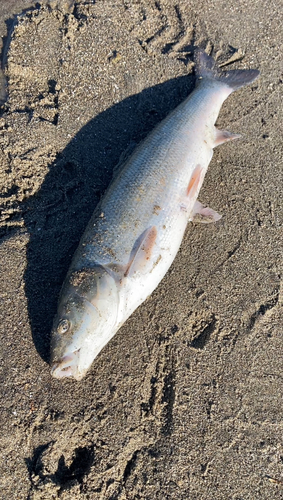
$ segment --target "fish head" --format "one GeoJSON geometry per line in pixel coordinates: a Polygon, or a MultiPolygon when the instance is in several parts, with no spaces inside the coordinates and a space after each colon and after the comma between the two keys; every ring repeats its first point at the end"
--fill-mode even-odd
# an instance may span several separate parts
{"type": "Polygon", "coordinates": [[[54,378],[72,377],[79,381],[83,378],[97,355],[114,334],[118,310],[118,295],[117,286],[114,278],[101,267],[90,269],[85,269],[71,273],[67,278],[62,289],[59,301],[57,314],[54,319],[51,340],[51,373],[54,378]]]}

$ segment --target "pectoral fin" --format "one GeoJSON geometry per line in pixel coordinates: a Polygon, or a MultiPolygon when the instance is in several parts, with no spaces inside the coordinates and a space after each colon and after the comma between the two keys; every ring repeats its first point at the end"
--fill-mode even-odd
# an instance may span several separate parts
{"type": "Polygon", "coordinates": [[[156,226],[152,226],[144,231],[138,239],[137,239],[131,252],[129,262],[125,269],[124,276],[131,276],[137,272],[144,272],[149,264],[150,264],[150,260],[157,236],[157,230],[156,226]]]}
{"type": "Polygon", "coordinates": [[[190,220],[194,222],[208,223],[215,222],[216,222],[221,219],[222,216],[212,209],[208,207],[204,207],[199,201],[196,201],[191,214],[190,216],[190,220]]]}
{"type": "Polygon", "coordinates": [[[129,262],[125,265],[114,262],[110,262],[106,265],[103,266],[107,271],[115,280],[118,283],[122,284],[125,278],[133,276],[136,272],[145,273],[148,267],[150,270],[152,252],[154,247],[157,236],[157,230],[156,226],[152,226],[145,230],[137,239],[130,254],[129,262]]]}

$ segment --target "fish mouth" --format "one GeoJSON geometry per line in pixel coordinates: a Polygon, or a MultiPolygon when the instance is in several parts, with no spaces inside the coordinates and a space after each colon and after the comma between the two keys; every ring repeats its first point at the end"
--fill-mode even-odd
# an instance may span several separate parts
{"type": "Polygon", "coordinates": [[[80,349],[72,353],[65,355],[61,360],[52,364],[51,369],[51,375],[55,378],[62,379],[60,378],[72,377],[79,381],[84,375],[78,371],[78,366],[80,349]]]}

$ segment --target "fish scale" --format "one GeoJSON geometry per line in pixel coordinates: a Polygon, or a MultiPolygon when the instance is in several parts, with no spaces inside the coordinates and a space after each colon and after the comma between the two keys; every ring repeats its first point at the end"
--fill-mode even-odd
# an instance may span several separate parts
{"type": "Polygon", "coordinates": [[[258,75],[258,70],[240,70],[221,72],[215,67],[213,59],[199,50],[196,59],[197,86],[193,93],[153,130],[127,161],[111,184],[95,211],[85,231],[74,257],[62,288],[52,332],[51,353],[52,375],[58,378],[71,376],[78,380],[83,378],[95,357],[132,313],[153,291],[169,269],[178,251],[188,222],[199,219],[203,222],[217,221],[221,216],[211,209],[198,202],[197,198],[215,146],[240,136],[224,131],[218,131],[214,125],[223,102],[233,90],[252,82],[258,75]]]}

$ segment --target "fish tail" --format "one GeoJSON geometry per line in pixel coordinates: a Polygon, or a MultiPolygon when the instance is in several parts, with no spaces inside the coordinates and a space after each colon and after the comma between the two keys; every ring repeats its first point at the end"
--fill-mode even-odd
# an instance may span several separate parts
{"type": "Polygon", "coordinates": [[[232,89],[232,91],[249,84],[253,82],[259,75],[259,71],[255,69],[222,71],[215,65],[215,61],[212,57],[208,55],[202,50],[198,49],[195,54],[195,59],[196,69],[195,71],[196,75],[199,80],[206,79],[215,80],[220,82],[226,85],[232,89]]]}

